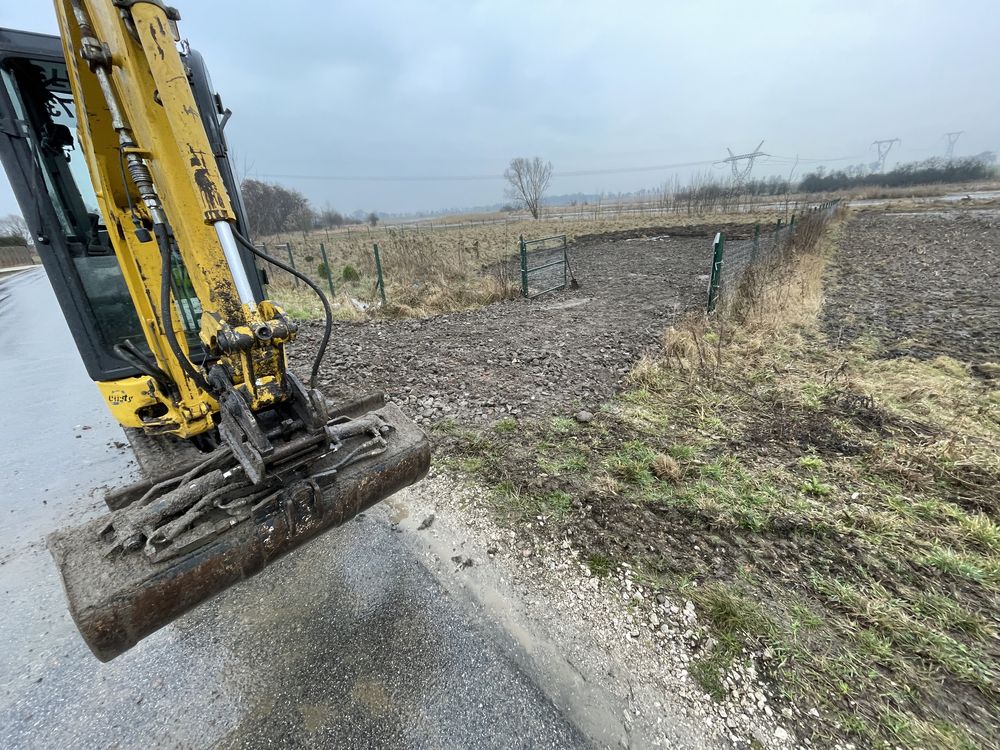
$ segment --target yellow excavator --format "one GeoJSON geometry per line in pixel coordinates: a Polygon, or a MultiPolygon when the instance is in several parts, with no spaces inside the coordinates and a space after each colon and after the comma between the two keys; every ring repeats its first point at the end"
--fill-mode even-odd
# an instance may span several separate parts
{"type": "Polygon", "coordinates": [[[348,404],[330,404],[315,387],[332,328],[329,303],[311,280],[254,247],[222,132],[230,114],[212,87],[203,59],[179,37],[177,10],[158,0],[55,0],[60,37],[0,29],[0,157],[89,374],[127,435],[143,476],[137,483],[107,493],[108,513],[81,526],[52,534],[47,541],[62,579],[73,619],[93,653],[105,662],[208,598],[259,571],[279,557],[424,476],[431,460],[427,437],[394,406],[372,397],[348,404]],[[286,347],[294,346],[298,324],[266,295],[268,263],[298,276],[323,300],[327,324],[307,383],[287,368],[286,347]]]}

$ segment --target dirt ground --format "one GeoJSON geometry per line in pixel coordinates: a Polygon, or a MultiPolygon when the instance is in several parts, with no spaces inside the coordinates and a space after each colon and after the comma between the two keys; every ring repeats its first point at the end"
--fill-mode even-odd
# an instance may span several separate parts
{"type": "Polygon", "coordinates": [[[874,211],[860,212],[846,228],[842,248],[833,265],[827,289],[828,301],[823,323],[833,344],[847,344],[862,336],[872,335],[878,340],[882,356],[889,358],[909,355],[923,360],[944,354],[969,364],[1000,361],[1000,212],[993,210],[955,210],[920,213],[890,213],[874,211]]]}
{"type": "MultiPolygon", "coordinates": [[[[377,320],[358,323],[337,321],[322,373],[321,388],[330,398],[347,399],[369,392],[384,391],[424,425],[450,418],[463,423],[487,424],[509,415],[518,417],[571,412],[583,408],[594,409],[616,392],[618,385],[644,351],[655,345],[664,329],[684,311],[703,303],[712,255],[711,239],[716,226],[700,226],[593,236],[570,245],[570,262],[580,289],[554,293],[532,300],[517,299],[469,311],[418,320],[377,320]]],[[[292,364],[302,373],[309,369],[308,353],[313,351],[322,330],[316,323],[303,326],[292,364]]],[[[732,234],[752,232],[752,225],[726,226],[732,234]]]]}

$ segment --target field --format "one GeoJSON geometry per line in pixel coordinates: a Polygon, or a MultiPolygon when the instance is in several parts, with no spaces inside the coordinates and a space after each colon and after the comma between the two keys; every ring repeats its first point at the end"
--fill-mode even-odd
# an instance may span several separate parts
{"type": "MultiPolygon", "coordinates": [[[[996,388],[1000,345],[996,327],[1000,232],[996,212],[955,209],[955,214],[863,212],[840,218],[790,255],[787,266],[755,288],[758,298],[735,314],[706,319],[703,310],[714,223],[680,231],[642,230],[577,241],[570,252],[581,288],[533,301],[519,299],[424,320],[339,321],[324,371],[324,389],[336,399],[380,389],[399,401],[436,437],[438,465],[491,490],[482,508],[520,537],[585,561],[594,576],[608,576],[628,564],[648,591],[693,600],[703,624],[691,673],[731,719],[757,711],[734,686],[733,671],[753,667],[794,736],[822,747],[851,742],[860,747],[988,748],[998,746],[1000,583],[1000,394],[996,388]]],[[[748,236],[749,223],[727,226],[733,236],[748,236]]],[[[301,335],[311,342],[319,329],[308,325],[301,335]]]]}
{"type": "MultiPolygon", "coordinates": [[[[337,231],[287,234],[265,239],[263,245],[267,251],[287,262],[285,243],[290,243],[296,266],[327,289],[319,243],[326,248],[335,287],[335,308],[339,318],[358,319],[358,307],[377,305],[373,244],[379,244],[388,302],[383,309],[369,311],[387,317],[418,317],[429,314],[469,309],[487,303],[516,296],[518,278],[512,263],[518,254],[518,238],[532,239],[565,233],[571,242],[589,237],[609,236],[616,232],[632,236],[668,234],[672,228],[688,225],[723,225],[734,217],[725,214],[693,215],[671,213],[636,216],[627,214],[542,220],[485,218],[478,223],[440,223],[431,228],[419,225],[395,227],[354,227],[337,231]],[[344,280],[353,278],[353,270],[359,275],[356,281],[344,280]]],[[[321,311],[312,293],[302,287],[297,289],[285,273],[274,269],[269,272],[275,284],[271,294],[298,317],[318,317],[321,311]]],[[[773,210],[736,216],[741,225],[759,220],[769,225],[784,214],[773,210]]]]}

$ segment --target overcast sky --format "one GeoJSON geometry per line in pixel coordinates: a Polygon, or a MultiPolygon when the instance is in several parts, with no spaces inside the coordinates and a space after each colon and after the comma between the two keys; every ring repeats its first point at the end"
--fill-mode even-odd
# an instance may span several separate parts
{"type": "MultiPolygon", "coordinates": [[[[779,156],[829,160],[829,167],[874,160],[873,139],[902,138],[888,164],[944,154],[946,131],[965,130],[955,153],[970,154],[1000,148],[1000,101],[995,88],[1000,66],[1000,4],[992,0],[799,0],[783,2],[498,1],[330,2],[295,0],[174,0],[182,13],[181,32],[205,57],[225,104],[235,112],[226,131],[242,172],[301,189],[317,207],[390,211],[425,210],[496,203],[503,199],[503,180],[339,181],[300,177],[500,175],[511,157],[540,155],[555,164],[552,193],[622,191],[655,186],[677,173],[686,181],[693,168],[559,177],[557,173],[627,168],[712,160],[751,149],[764,138],[764,151],[779,156]]],[[[44,0],[1,0],[0,26],[56,33],[54,11],[44,0]]],[[[787,161],[758,161],[754,174],[788,174],[787,161]]],[[[17,209],[7,183],[0,181],[0,216],[17,209]]],[[[723,175],[723,167],[699,167],[723,175]]],[[[804,161],[798,175],[815,165],[804,161]]]]}

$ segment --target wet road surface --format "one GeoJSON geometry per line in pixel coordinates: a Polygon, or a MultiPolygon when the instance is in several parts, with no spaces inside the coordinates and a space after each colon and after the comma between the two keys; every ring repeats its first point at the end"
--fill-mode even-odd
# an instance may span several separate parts
{"type": "Polygon", "coordinates": [[[43,543],[47,532],[83,521],[102,510],[102,489],[134,478],[134,463],[120,445],[123,437],[86,375],[45,275],[36,269],[0,281],[0,411],[3,415],[3,484],[0,488],[0,643],[0,747],[292,748],[299,747],[392,748],[527,748],[587,746],[587,742],[536,684],[509,637],[462,601],[450,596],[403,535],[392,529],[384,506],[332,532],[157,633],[108,665],[99,663],[87,650],[67,613],[56,573],[43,543]]]}

